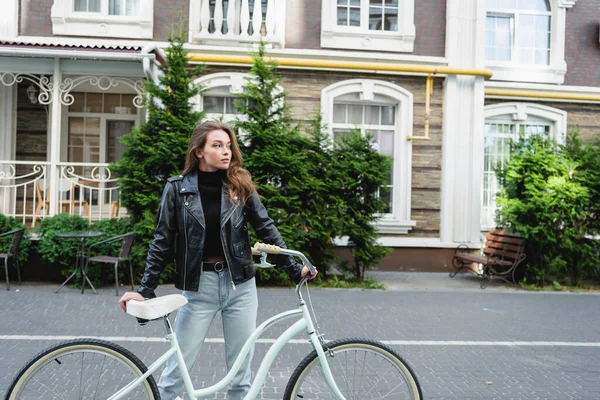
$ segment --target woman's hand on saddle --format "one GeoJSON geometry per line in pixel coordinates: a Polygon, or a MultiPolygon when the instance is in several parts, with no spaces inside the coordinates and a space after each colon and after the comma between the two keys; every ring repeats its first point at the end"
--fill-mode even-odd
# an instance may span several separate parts
{"type": "Polygon", "coordinates": [[[123,294],[123,295],[119,300],[118,302],[123,311],[126,311],[126,303],[130,300],[145,301],[144,297],[140,294],[136,292],[127,292],[123,294]]]}
{"type": "Polygon", "coordinates": [[[317,268],[315,267],[314,266],[315,271],[313,275],[310,275],[309,268],[305,266],[304,266],[302,270],[301,276],[304,278],[305,277],[309,279],[310,280],[314,279],[317,276],[318,272],[317,268]]]}

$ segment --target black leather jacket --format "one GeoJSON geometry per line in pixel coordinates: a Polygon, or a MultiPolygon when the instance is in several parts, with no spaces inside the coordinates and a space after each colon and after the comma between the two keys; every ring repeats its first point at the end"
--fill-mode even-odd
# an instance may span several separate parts
{"type": "MultiPolygon", "coordinates": [[[[158,277],[165,265],[174,260],[175,265],[175,285],[178,289],[198,291],[205,240],[205,222],[197,182],[197,172],[169,178],[163,192],[158,213],[155,234],[149,248],[144,275],[138,292],[146,298],[155,297],[154,291],[158,283],[158,277]]],[[[285,243],[256,193],[251,196],[244,205],[238,200],[231,203],[226,183],[223,187],[221,210],[221,239],[226,260],[234,283],[238,284],[246,281],[255,276],[247,228],[247,221],[251,224],[260,240],[266,243],[286,248],[285,243]]],[[[297,283],[301,280],[302,265],[289,256],[275,255],[270,257],[277,266],[286,271],[292,280],[297,283]]]]}

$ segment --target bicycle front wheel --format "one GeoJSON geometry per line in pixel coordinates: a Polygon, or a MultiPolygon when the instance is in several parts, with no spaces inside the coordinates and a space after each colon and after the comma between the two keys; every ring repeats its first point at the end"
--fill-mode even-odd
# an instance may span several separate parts
{"type": "MultiPolygon", "coordinates": [[[[123,347],[107,341],[91,339],[79,339],[60,343],[36,355],[26,366],[21,369],[13,381],[7,393],[6,400],[42,399],[106,399],[111,396],[147,371],[145,365],[132,353],[123,347]]],[[[122,399],[150,400],[160,398],[154,377],[150,376],[136,387],[122,399]]]]}
{"type": "MultiPolygon", "coordinates": [[[[352,338],[330,342],[323,348],[335,382],[342,393],[347,400],[353,399],[422,400],[422,394],[418,381],[411,368],[393,350],[381,343],[367,339],[356,339],[352,338]]],[[[284,400],[310,399],[338,399],[325,381],[317,353],[313,351],[301,362],[293,373],[287,385],[284,396],[284,400]]]]}

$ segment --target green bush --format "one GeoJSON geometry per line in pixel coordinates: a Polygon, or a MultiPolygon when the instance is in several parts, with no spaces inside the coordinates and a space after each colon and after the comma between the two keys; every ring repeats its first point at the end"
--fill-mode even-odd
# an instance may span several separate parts
{"type": "Polygon", "coordinates": [[[542,286],[547,281],[568,278],[571,284],[578,284],[581,278],[589,278],[599,275],[596,260],[597,250],[589,237],[598,233],[597,215],[598,210],[597,199],[599,183],[597,171],[589,168],[599,168],[598,150],[593,148],[584,149],[573,131],[565,148],[540,136],[522,137],[516,142],[511,144],[510,161],[496,170],[501,188],[497,201],[499,212],[497,220],[498,225],[521,233],[526,239],[526,279],[542,286]]]}
{"type": "Polygon", "coordinates": [[[58,232],[79,231],[83,231],[88,230],[88,221],[80,216],[62,213],[51,217],[47,217],[42,220],[40,225],[39,232],[41,239],[38,246],[38,252],[43,260],[53,265],[65,268],[60,272],[65,276],[70,275],[75,267],[75,260],[79,243],[79,239],[73,238],[65,238],[55,237],[58,232]]]}
{"type": "MultiPolygon", "coordinates": [[[[2,214],[0,214],[0,233],[4,233],[16,229],[25,228],[27,227],[18,220],[13,217],[9,217],[2,214]]],[[[25,262],[29,254],[31,245],[30,236],[28,231],[26,230],[22,240],[20,244],[19,251],[19,255],[18,259],[20,263],[25,262]]],[[[0,238],[0,252],[6,252],[13,238],[13,236],[6,237],[0,238]]]]}

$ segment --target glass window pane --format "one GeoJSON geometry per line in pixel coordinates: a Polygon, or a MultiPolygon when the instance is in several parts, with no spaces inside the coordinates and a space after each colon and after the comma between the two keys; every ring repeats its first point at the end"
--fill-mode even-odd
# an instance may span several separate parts
{"type": "Polygon", "coordinates": [[[382,8],[378,8],[370,7],[369,12],[369,29],[372,30],[382,30],[383,28],[383,24],[382,20],[383,16],[382,8]]]}
{"type": "Polygon", "coordinates": [[[385,4],[388,6],[392,6],[397,7],[398,5],[398,0],[385,0],[385,4]]]}
{"type": "Polygon", "coordinates": [[[122,136],[130,132],[134,125],[134,121],[107,121],[107,139],[106,158],[106,162],[113,162],[121,159],[125,146],[119,139],[122,136]]]}
{"type": "Polygon", "coordinates": [[[100,0],[74,0],[74,11],[83,12],[100,12],[100,0]]]}
{"type": "Polygon", "coordinates": [[[489,7],[492,8],[504,8],[504,9],[508,8],[512,9],[516,8],[516,1],[518,0],[495,0],[490,3],[494,3],[489,7]]]}
{"type": "Polygon", "coordinates": [[[121,107],[123,112],[121,113],[126,114],[137,114],[137,108],[134,103],[134,99],[136,95],[130,94],[122,94],[121,97],[121,107]]]}
{"type": "Polygon", "coordinates": [[[104,113],[120,113],[121,99],[121,98],[120,94],[114,94],[110,93],[112,94],[105,94],[104,97],[104,113]]]}
{"type": "Polygon", "coordinates": [[[334,104],[333,115],[333,122],[336,123],[345,123],[347,122],[346,117],[346,105],[344,104],[334,104]]]}
{"type": "Polygon", "coordinates": [[[348,25],[348,15],[347,8],[338,7],[337,14],[337,25],[344,26],[348,25]]]}
{"type": "Polygon", "coordinates": [[[86,106],[83,112],[96,113],[103,113],[103,95],[100,93],[86,93],[86,106]]]}
{"type": "Polygon", "coordinates": [[[535,47],[539,49],[549,49],[550,47],[550,33],[545,31],[541,32],[537,31],[535,35],[535,47]]]}
{"type": "Polygon", "coordinates": [[[384,155],[393,156],[394,142],[394,130],[383,130],[379,132],[379,152],[384,155]]]}
{"type": "Polygon", "coordinates": [[[535,23],[536,29],[537,31],[546,32],[550,32],[550,16],[541,16],[539,15],[535,17],[535,23]]]}
{"type": "Polygon", "coordinates": [[[370,0],[369,2],[371,6],[375,5],[377,6],[381,6],[379,7],[383,6],[384,2],[383,0],[370,0]]]}
{"type": "Polygon", "coordinates": [[[348,121],[346,122],[353,124],[362,124],[363,112],[363,106],[361,105],[348,105],[348,121]]]}
{"type": "Polygon", "coordinates": [[[545,50],[537,50],[535,53],[535,64],[538,65],[548,65],[549,63],[549,51],[545,50]]]}
{"type": "Polygon", "coordinates": [[[511,57],[511,40],[510,17],[506,17],[488,16],[486,19],[486,56],[488,60],[510,61],[511,57]]]}
{"type": "Polygon", "coordinates": [[[386,9],[385,15],[384,28],[385,31],[398,31],[398,24],[397,11],[389,11],[389,9],[386,9]]]}
{"type": "Polygon", "coordinates": [[[139,0],[127,0],[125,10],[125,15],[128,16],[135,16],[139,15],[139,0]]]}
{"type": "Polygon", "coordinates": [[[347,130],[341,129],[333,129],[333,138],[334,142],[340,142],[343,137],[349,133],[347,130]]]}
{"type": "Polygon", "coordinates": [[[546,11],[550,11],[550,7],[547,1],[548,0],[519,0],[518,4],[518,8],[524,10],[546,11]]]}
{"type": "Polygon", "coordinates": [[[382,119],[381,124],[384,125],[395,125],[395,113],[396,107],[394,106],[383,106],[382,109],[382,119]]]}
{"type": "Polygon", "coordinates": [[[224,113],[224,98],[216,96],[203,96],[203,110],[208,113],[224,113]]]}
{"type": "Polygon", "coordinates": [[[87,11],[87,0],[74,0],[74,11],[83,12],[87,11]]]}
{"type": "Polygon", "coordinates": [[[360,8],[351,8],[350,10],[349,21],[349,25],[352,26],[360,26],[360,8]]]}
{"type": "Polygon", "coordinates": [[[73,104],[70,105],[68,109],[69,112],[83,112],[83,111],[85,104],[85,93],[77,92],[73,92],[75,93],[71,93],[74,99],[73,104]]]}
{"type": "Polygon", "coordinates": [[[366,106],[366,118],[365,123],[371,125],[379,125],[380,123],[380,114],[381,106],[366,106]]]}
{"type": "Polygon", "coordinates": [[[124,15],[123,10],[123,4],[125,0],[109,0],[109,15],[124,15]]]}

